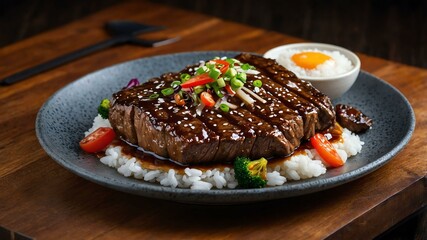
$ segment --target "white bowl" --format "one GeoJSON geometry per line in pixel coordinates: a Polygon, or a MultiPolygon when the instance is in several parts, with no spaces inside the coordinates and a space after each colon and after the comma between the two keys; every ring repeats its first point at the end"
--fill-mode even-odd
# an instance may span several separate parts
{"type": "Polygon", "coordinates": [[[329,44],[317,43],[297,43],[295,44],[289,44],[280,46],[267,51],[264,55],[265,58],[269,58],[277,60],[282,51],[292,49],[299,50],[314,49],[330,51],[338,51],[342,54],[352,62],[353,68],[349,71],[345,73],[334,76],[325,77],[297,76],[302,79],[311,82],[313,86],[333,99],[342,96],[345,92],[349,90],[354,83],[360,71],[361,64],[360,60],[357,55],[350,51],[344,48],[337,46],[329,44]]]}

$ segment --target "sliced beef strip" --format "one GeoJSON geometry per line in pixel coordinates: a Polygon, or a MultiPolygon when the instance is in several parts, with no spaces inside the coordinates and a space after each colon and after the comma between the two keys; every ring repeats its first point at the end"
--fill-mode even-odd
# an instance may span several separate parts
{"type": "Polygon", "coordinates": [[[373,120],[364,114],[359,110],[351,106],[346,105],[342,104],[337,104],[335,108],[336,110],[336,115],[337,121],[341,126],[346,128],[353,132],[358,133],[364,132],[369,129],[372,125],[373,124],[373,120]]]}

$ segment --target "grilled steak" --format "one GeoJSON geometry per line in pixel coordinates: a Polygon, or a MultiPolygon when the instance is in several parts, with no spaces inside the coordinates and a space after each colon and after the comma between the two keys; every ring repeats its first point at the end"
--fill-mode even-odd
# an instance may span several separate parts
{"type": "MultiPolygon", "coordinates": [[[[335,113],[329,98],[317,90],[309,83],[299,79],[292,73],[272,60],[248,54],[240,54],[236,59],[254,66],[261,73],[254,75],[248,74],[246,87],[257,93],[266,103],[257,100],[253,105],[244,104],[238,97],[230,97],[227,101],[240,107],[226,112],[213,108],[205,108],[199,113],[195,106],[188,105],[180,106],[176,104],[172,97],[162,97],[150,100],[150,96],[171,85],[172,81],[179,80],[180,73],[169,73],[150,80],[142,85],[120,91],[114,94],[109,119],[117,134],[125,140],[159,156],[167,158],[182,164],[221,162],[230,162],[237,156],[248,156],[252,158],[283,156],[290,155],[300,144],[303,140],[311,137],[316,131],[328,128],[335,123],[335,113]],[[261,80],[263,84],[261,88],[255,89],[252,82],[256,80],[261,80]]],[[[181,72],[189,72],[193,69],[188,67],[181,72]]]]}

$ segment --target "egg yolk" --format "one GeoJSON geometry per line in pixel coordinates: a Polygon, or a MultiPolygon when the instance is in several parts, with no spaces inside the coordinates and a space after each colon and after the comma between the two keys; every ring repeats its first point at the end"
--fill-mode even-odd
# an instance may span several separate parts
{"type": "Polygon", "coordinates": [[[330,59],[331,59],[331,57],[322,53],[318,52],[300,52],[302,53],[293,54],[291,58],[293,62],[297,65],[302,68],[309,69],[313,69],[322,64],[326,61],[330,59]]]}

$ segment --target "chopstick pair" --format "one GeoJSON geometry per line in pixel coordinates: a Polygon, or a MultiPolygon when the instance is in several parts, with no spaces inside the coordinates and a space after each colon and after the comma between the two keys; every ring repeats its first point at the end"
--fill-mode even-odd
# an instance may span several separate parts
{"type": "Polygon", "coordinates": [[[84,48],[75,51],[48,61],[9,76],[0,81],[0,85],[6,86],[23,80],[37,74],[41,73],[72,61],[103,49],[110,47],[128,43],[148,47],[156,47],[172,43],[178,40],[180,38],[174,38],[154,40],[145,40],[136,38],[137,35],[148,32],[157,31],[165,28],[161,26],[153,26],[129,21],[117,20],[106,23],[105,27],[107,31],[112,37],[112,38],[106,40],[84,48]]]}

